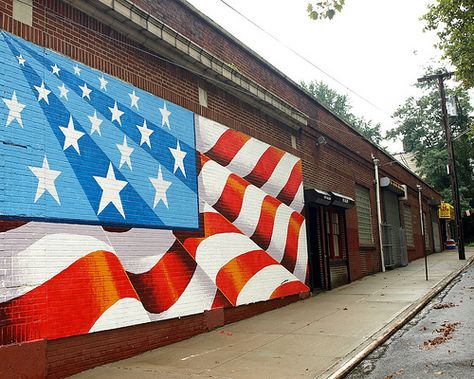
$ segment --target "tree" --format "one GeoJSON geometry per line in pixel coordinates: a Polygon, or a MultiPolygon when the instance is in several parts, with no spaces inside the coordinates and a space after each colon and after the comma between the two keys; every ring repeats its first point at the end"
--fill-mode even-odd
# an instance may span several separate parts
{"type": "Polygon", "coordinates": [[[437,46],[451,62],[456,68],[456,76],[463,83],[466,88],[470,88],[474,87],[474,5],[473,0],[435,0],[435,3],[428,7],[428,11],[422,18],[426,23],[425,30],[431,30],[436,31],[439,38],[437,46]]]}
{"type": "Polygon", "coordinates": [[[336,13],[341,11],[344,5],[345,0],[322,0],[316,3],[314,2],[308,3],[307,8],[308,15],[311,19],[315,20],[320,19],[332,19],[336,13]]]}
{"type": "MultiPolygon", "coordinates": [[[[452,202],[450,182],[446,167],[448,161],[439,95],[436,81],[419,83],[414,85],[423,91],[419,97],[409,97],[396,111],[393,116],[398,126],[387,133],[387,138],[401,138],[406,152],[412,152],[419,170],[420,175],[441,194],[446,201],[452,202]]],[[[469,103],[469,96],[466,90],[459,85],[452,88],[446,88],[447,96],[452,96],[457,99],[458,107],[458,116],[450,117],[450,122],[454,143],[455,158],[457,169],[462,209],[466,210],[474,207],[474,139],[468,132],[472,127],[474,121],[471,115],[473,110],[469,103]]]]}
{"type": "Polygon", "coordinates": [[[333,112],[342,119],[367,138],[378,145],[382,142],[381,127],[380,123],[373,124],[373,122],[362,117],[358,117],[352,113],[352,107],[348,98],[346,95],[342,95],[335,91],[322,81],[312,81],[308,83],[303,82],[301,83],[302,87],[312,95],[323,105],[333,112]]]}

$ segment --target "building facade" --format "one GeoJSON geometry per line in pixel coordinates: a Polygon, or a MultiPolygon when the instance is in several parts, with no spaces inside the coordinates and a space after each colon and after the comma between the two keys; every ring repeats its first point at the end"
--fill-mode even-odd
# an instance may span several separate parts
{"type": "Polygon", "coordinates": [[[0,73],[1,95],[0,131],[2,140],[1,241],[0,353],[10,362],[0,370],[23,370],[24,375],[61,377],[101,364],[173,342],[308,296],[311,291],[327,290],[381,270],[382,265],[394,269],[424,255],[422,251],[441,251],[442,242],[436,210],[441,197],[419,178],[318,103],[314,98],[185,1],[113,0],[64,1],[56,0],[0,0],[0,73]],[[27,355],[31,365],[20,364],[27,355]],[[420,221],[424,222],[426,233],[422,235],[420,221]],[[418,205],[421,185],[422,211],[418,205]],[[376,167],[380,184],[376,187],[376,167]]]}

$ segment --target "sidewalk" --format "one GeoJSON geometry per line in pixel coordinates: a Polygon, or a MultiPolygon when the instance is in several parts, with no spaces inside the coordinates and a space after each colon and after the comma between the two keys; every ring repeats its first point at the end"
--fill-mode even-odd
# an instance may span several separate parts
{"type": "Polygon", "coordinates": [[[465,261],[458,261],[457,251],[447,251],[428,256],[430,281],[425,281],[424,260],[420,259],[411,263],[406,267],[369,276],[342,287],[258,316],[235,323],[169,346],[164,347],[124,360],[96,368],[76,375],[76,379],[97,378],[164,378],[168,379],[183,378],[195,379],[208,378],[302,378],[329,377],[369,348],[378,344],[405,319],[430,298],[463,266],[474,258],[474,249],[467,248],[465,261]]]}

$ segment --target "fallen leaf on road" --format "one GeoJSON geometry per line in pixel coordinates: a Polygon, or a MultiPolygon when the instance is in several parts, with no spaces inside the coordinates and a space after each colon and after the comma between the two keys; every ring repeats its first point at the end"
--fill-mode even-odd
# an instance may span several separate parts
{"type": "Polygon", "coordinates": [[[441,328],[435,329],[436,332],[441,333],[441,335],[436,337],[432,340],[425,341],[421,347],[419,347],[425,350],[426,350],[430,349],[447,341],[451,339],[452,337],[451,335],[455,330],[459,322],[452,323],[444,322],[441,326],[441,328]]]}
{"type": "Polygon", "coordinates": [[[436,310],[450,308],[457,306],[456,305],[450,302],[451,303],[439,303],[434,305],[433,308],[434,309],[438,309],[436,310]]]}

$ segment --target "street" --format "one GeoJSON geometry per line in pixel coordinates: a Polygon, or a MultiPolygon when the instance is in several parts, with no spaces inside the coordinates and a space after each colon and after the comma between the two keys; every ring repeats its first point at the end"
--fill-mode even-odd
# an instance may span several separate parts
{"type": "Polygon", "coordinates": [[[474,352],[473,348],[474,336],[474,264],[465,270],[444,290],[437,296],[414,318],[357,366],[347,377],[351,379],[366,378],[382,378],[386,379],[407,378],[474,378],[474,352]]]}

